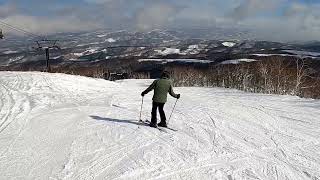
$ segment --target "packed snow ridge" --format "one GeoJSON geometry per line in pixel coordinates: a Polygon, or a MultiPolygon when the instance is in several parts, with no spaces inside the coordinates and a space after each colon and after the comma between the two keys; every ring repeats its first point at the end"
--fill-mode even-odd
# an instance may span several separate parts
{"type": "MultiPolygon", "coordinates": [[[[126,80],[115,82],[70,75],[29,72],[0,72],[0,179],[167,179],[309,179],[320,179],[320,101],[289,96],[251,94],[229,89],[216,88],[184,87],[174,88],[175,92],[182,95],[169,122],[169,126],[177,130],[163,132],[138,123],[141,100],[140,94],[153,80],[126,80]]],[[[142,119],[150,119],[151,103],[152,94],[147,94],[144,99],[142,119]]],[[[170,97],[164,108],[168,116],[176,100],[170,97]]]]}

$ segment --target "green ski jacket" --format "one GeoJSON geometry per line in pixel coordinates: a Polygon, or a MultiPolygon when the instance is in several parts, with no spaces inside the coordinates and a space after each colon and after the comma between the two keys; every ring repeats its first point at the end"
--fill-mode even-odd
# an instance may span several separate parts
{"type": "Polygon", "coordinates": [[[164,77],[164,78],[159,79],[154,81],[143,93],[144,94],[146,94],[152,90],[154,90],[153,101],[159,103],[166,103],[167,99],[167,95],[168,93],[172,96],[176,98],[178,98],[178,95],[173,92],[172,84],[170,80],[169,79],[164,77]]]}

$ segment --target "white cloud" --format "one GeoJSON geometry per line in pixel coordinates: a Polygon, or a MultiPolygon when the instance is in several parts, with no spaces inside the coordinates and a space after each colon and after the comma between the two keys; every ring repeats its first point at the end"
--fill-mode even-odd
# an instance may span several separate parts
{"type": "Polygon", "coordinates": [[[306,13],[308,10],[309,9],[308,6],[307,6],[303,4],[298,3],[294,3],[287,9],[286,9],[285,13],[284,11],[285,16],[291,17],[289,16],[295,16],[301,14],[299,15],[306,13]]]}
{"type": "MultiPolygon", "coordinates": [[[[10,16],[0,20],[4,21],[9,24],[22,29],[26,30],[35,34],[42,34],[46,35],[51,33],[62,32],[73,32],[89,30],[100,28],[101,28],[101,24],[93,22],[87,22],[79,21],[78,19],[70,17],[51,19],[31,16],[21,15],[13,15],[15,16],[10,16]]],[[[13,33],[16,34],[21,35],[21,33],[11,29],[4,27],[3,29],[7,32],[13,33]]]]}
{"type": "Polygon", "coordinates": [[[247,20],[242,22],[242,25],[246,27],[252,27],[261,39],[277,41],[305,41],[320,40],[320,19],[313,15],[315,14],[309,14],[311,15],[297,16],[292,16],[288,17],[286,16],[275,18],[258,18],[247,20]]]}
{"type": "Polygon", "coordinates": [[[284,1],[282,0],[245,0],[233,9],[229,16],[235,20],[237,21],[252,17],[259,13],[267,12],[271,12],[277,9],[278,5],[282,3],[284,1]]]}
{"type": "Polygon", "coordinates": [[[177,12],[177,8],[168,4],[158,3],[160,4],[152,4],[151,6],[147,6],[137,13],[136,17],[136,27],[141,30],[148,30],[156,28],[160,28],[166,26],[171,22],[169,21],[173,21],[177,12]]]}
{"type": "Polygon", "coordinates": [[[17,13],[17,9],[15,5],[13,4],[6,4],[2,6],[0,6],[0,18],[3,18],[11,15],[17,13]]]}
{"type": "Polygon", "coordinates": [[[238,4],[227,16],[218,18],[217,23],[225,24],[229,24],[230,27],[236,27],[237,25],[253,30],[262,40],[285,41],[294,41],[299,40],[303,41],[314,40],[320,40],[320,4],[309,4],[295,3],[284,0],[272,0],[268,1],[262,0],[245,0],[238,4]],[[283,10],[283,14],[279,13],[283,10]]]}
{"type": "Polygon", "coordinates": [[[145,0],[84,0],[89,4],[76,6],[60,6],[60,9],[52,7],[50,16],[43,17],[30,15],[27,11],[19,11],[14,4],[7,4],[0,7],[0,20],[4,20],[10,24],[26,29],[34,33],[48,33],[92,30],[98,28],[112,27],[116,29],[133,28],[140,30],[148,30],[158,28],[183,27],[200,27],[209,28],[213,27],[242,28],[250,29],[258,34],[262,39],[279,41],[284,40],[320,40],[320,4],[308,4],[294,2],[290,0],[224,0],[200,1],[168,0],[155,0],[151,1],[145,0]]]}

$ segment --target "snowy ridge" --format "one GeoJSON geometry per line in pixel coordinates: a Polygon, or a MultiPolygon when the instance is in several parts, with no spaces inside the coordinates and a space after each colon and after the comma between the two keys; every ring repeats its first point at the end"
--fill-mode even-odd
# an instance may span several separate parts
{"type": "Polygon", "coordinates": [[[18,53],[18,51],[16,51],[8,50],[1,53],[6,54],[8,54],[6,55],[11,54],[18,53]]]}
{"type": "Polygon", "coordinates": [[[19,56],[17,57],[11,58],[9,59],[8,64],[22,60],[24,57],[25,56],[19,56]]]}
{"type": "Polygon", "coordinates": [[[106,42],[112,43],[116,42],[116,40],[112,38],[109,38],[104,41],[106,42]]]}
{"type": "Polygon", "coordinates": [[[163,64],[171,62],[176,62],[191,63],[209,63],[213,62],[208,60],[192,59],[139,59],[138,62],[162,62],[163,64]]]}
{"type": "MultiPolygon", "coordinates": [[[[115,83],[103,80],[61,74],[0,72],[0,179],[12,179],[16,178],[29,179],[228,179],[320,179],[320,121],[320,101],[295,97],[243,93],[239,91],[216,88],[175,88],[175,92],[183,94],[168,125],[179,131],[164,133],[152,128],[137,125],[141,100],[140,94],[153,80],[123,80],[115,83]]],[[[143,111],[143,119],[149,119],[151,108],[151,93],[145,96],[143,111]]],[[[168,115],[175,102],[174,98],[169,98],[165,108],[168,115]]]]}
{"type": "Polygon", "coordinates": [[[304,51],[290,50],[282,50],[285,52],[294,54],[302,56],[310,56],[315,57],[316,56],[320,56],[320,53],[318,52],[314,52],[304,51]]]}
{"type": "Polygon", "coordinates": [[[199,46],[200,45],[189,45],[188,49],[183,52],[186,54],[199,54],[200,50],[201,50],[199,46]]]}
{"type": "Polygon", "coordinates": [[[219,64],[240,64],[242,62],[253,62],[258,60],[252,59],[236,59],[234,60],[228,60],[224,61],[221,63],[219,64]]]}
{"type": "Polygon", "coordinates": [[[264,57],[277,56],[292,57],[302,58],[300,57],[304,58],[307,58],[316,59],[320,58],[320,57],[311,56],[307,55],[301,55],[303,54],[298,55],[286,54],[263,54],[260,53],[256,54],[252,54],[252,55],[260,57],[264,57]]]}
{"type": "Polygon", "coordinates": [[[79,57],[86,55],[94,54],[94,53],[98,52],[99,48],[95,47],[96,48],[88,48],[83,52],[77,53],[73,53],[74,56],[79,57]]]}
{"type": "Polygon", "coordinates": [[[224,42],[221,44],[227,47],[232,47],[236,45],[236,43],[232,42],[224,42]]]}
{"type": "Polygon", "coordinates": [[[159,55],[163,55],[176,54],[180,54],[180,49],[170,48],[166,48],[163,50],[155,50],[159,55]]]}

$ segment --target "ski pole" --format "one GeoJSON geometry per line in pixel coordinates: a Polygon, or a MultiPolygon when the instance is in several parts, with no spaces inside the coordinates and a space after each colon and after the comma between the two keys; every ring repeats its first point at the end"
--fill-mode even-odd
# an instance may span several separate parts
{"type": "Polygon", "coordinates": [[[141,118],[142,114],[142,111],[144,99],[144,96],[142,96],[142,100],[140,112],[139,122],[143,121],[142,120],[141,118]]]}
{"type": "Polygon", "coordinates": [[[176,99],[176,101],[171,113],[169,118],[167,124],[169,124],[169,122],[173,113],[177,103],[178,99],[176,99]]]}

